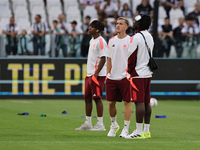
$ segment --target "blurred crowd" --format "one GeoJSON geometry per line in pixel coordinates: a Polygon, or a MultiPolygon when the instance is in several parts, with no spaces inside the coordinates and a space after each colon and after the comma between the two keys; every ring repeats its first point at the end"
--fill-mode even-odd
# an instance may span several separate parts
{"type": "MultiPolygon", "coordinates": [[[[6,55],[47,55],[57,57],[61,56],[60,51],[62,51],[62,57],[74,57],[78,56],[87,57],[89,46],[89,42],[91,37],[88,33],[89,25],[92,20],[89,15],[84,17],[82,26],[79,26],[75,20],[68,24],[66,23],[64,14],[60,14],[57,20],[53,20],[51,28],[47,23],[42,21],[42,16],[38,13],[35,17],[35,21],[32,25],[31,30],[31,35],[28,35],[26,30],[21,31],[21,33],[18,32],[18,27],[14,17],[10,17],[10,21],[3,29],[2,33],[6,35],[6,41],[5,45],[6,55]],[[46,40],[45,35],[51,34],[51,45],[50,50],[46,52],[46,40]],[[31,51],[29,47],[33,47],[31,51]],[[76,53],[80,51],[80,55],[76,53]]],[[[159,8],[163,9],[166,15],[158,26],[158,40],[159,40],[157,48],[154,53],[154,57],[170,57],[172,46],[174,46],[177,58],[197,58],[198,56],[197,51],[200,40],[200,30],[199,26],[200,8],[200,3],[195,3],[194,10],[186,14],[184,9],[183,0],[160,0],[159,8]],[[172,15],[169,15],[173,12],[180,11],[183,15],[177,19],[178,25],[174,26],[173,22],[170,22],[172,15]]],[[[130,3],[125,3],[121,4],[122,0],[80,0],[80,9],[83,10],[88,6],[93,6],[97,12],[98,16],[98,20],[102,21],[105,26],[105,30],[101,33],[107,42],[112,36],[116,35],[115,27],[116,19],[120,16],[128,18],[132,22],[134,17],[140,14],[149,14],[152,19],[152,24],[149,30],[150,33],[153,33],[153,6],[151,6],[148,0],[141,0],[141,3],[136,8],[136,12],[133,14],[130,3]]],[[[135,33],[130,25],[126,33],[131,36],[135,33]]]]}

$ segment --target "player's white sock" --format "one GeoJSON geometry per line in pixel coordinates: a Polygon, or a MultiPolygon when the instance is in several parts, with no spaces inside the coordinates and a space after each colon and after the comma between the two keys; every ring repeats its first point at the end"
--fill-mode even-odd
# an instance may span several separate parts
{"type": "Polygon", "coordinates": [[[130,121],[124,120],[124,129],[130,130],[129,129],[130,121]]]}
{"type": "Polygon", "coordinates": [[[144,133],[149,132],[149,130],[150,124],[144,124],[144,133]]]}
{"type": "Polygon", "coordinates": [[[117,124],[116,119],[116,117],[110,117],[112,125],[116,125],[117,124]]]}
{"type": "Polygon", "coordinates": [[[136,130],[138,134],[142,134],[143,128],[143,123],[136,123],[136,130]]]}
{"type": "Polygon", "coordinates": [[[101,125],[103,125],[103,117],[98,117],[97,120],[98,118],[98,123],[101,125]]]}
{"type": "Polygon", "coordinates": [[[86,123],[90,125],[92,124],[91,120],[91,116],[86,116],[86,123]]]}

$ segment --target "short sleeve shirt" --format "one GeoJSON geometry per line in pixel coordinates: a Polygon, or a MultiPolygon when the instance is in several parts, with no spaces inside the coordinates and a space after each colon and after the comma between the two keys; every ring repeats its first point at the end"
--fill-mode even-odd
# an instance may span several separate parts
{"type": "Polygon", "coordinates": [[[126,71],[128,67],[128,51],[130,44],[130,37],[128,34],[125,38],[121,39],[120,39],[116,36],[115,36],[109,40],[107,53],[107,57],[111,58],[111,63],[112,65],[110,73],[108,73],[107,77],[112,80],[121,80],[127,77],[127,71],[126,71]]]}
{"type": "MultiPolygon", "coordinates": [[[[88,77],[93,75],[97,69],[101,58],[102,57],[106,56],[107,43],[106,42],[102,36],[97,37],[99,38],[93,39],[93,37],[90,41],[89,51],[88,55],[87,64],[87,75],[88,77]]],[[[106,76],[106,63],[105,63],[103,68],[102,69],[99,73],[99,76],[106,76]]]]}
{"type": "Polygon", "coordinates": [[[14,26],[10,26],[10,24],[7,24],[4,28],[3,30],[7,32],[12,32],[20,30],[19,29],[17,25],[17,24],[12,25],[14,26]]]}

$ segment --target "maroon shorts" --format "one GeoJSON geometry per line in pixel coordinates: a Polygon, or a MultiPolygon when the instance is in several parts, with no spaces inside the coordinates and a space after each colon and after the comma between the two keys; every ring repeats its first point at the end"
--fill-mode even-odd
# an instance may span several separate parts
{"type": "Polygon", "coordinates": [[[104,88],[105,76],[98,76],[97,79],[93,76],[89,77],[86,76],[85,81],[85,90],[84,99],[99,99],[97,98],[101,99],[102,97],[103,90],[104,88]]]}
{"type": "Polygon", "coordinates": [[[131,102],[147,103],[150,103],[150,88],[151,78],[131,78],[132,81],[130,82],[131,84],[131,89],[130,87],[131,91],[130,91],[131,93],[131,102]]]}
{"type": "Polygon", "coordinates": [[[109,101],[115,101],[122,102],[122,100],[125,101],[130,101],[130,83],[128,79],[126,78],[125,78],[121,80],[115,80],[107,79],[106,82],[106,100],[109,101]]]}

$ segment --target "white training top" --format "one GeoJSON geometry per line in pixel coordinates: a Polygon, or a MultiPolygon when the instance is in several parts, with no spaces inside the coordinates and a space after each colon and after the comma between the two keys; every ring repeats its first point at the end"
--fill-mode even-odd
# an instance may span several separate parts
{"type": "Polygon", "coordinates": [[[130,45],[130,37],[128,34],[125,38],[121,39],[120,39],[116,36],[115,36],[109,40],[107,53],[107,57],[111,58],[111,70],[109,74],[108,72],[107,78],[111,79],[112,80],[121,80],[128,76],[126,71],[128,66],[128,49],[130,45]]]}
{"type": "MultiPolygon", "coordinates": [[[[106,50],[107,44],[103,37],[101,36],[97,37],[99,38],[93,39],[93,37],[90,41],[90,44],[88,56],[87,65],[87,75],[88,77],[93,75],[97,69],[100,61],[100,58],[104,56],[106,57],[106,50]]],[[[106,63],[105,63],[103,68],[102,69],[99,73],[99,76],[106,76],[106,63]]]]}
{"type": "MultiPolygon", "coordinates": [[[[128,73],[132,76],[130,77],[137,78],[148,78],[152,77],[152,73],[150,70],[148,66],[149,58],[150,58],[149,55],[148,50],[145,43],[143,36],[139,33],[137,33],[132,37],[131,38],[131,44],[129,50],[128,49],[129,55],[128,64],[129,68],[128,69],[128,73]]],[[[147,44],[151,50],[151,55],[152,57],[152,53],[154,44],[153,38],[150,33],[146,30],[142,30],[144,31],[140,31],[144,36],[146,40],[147,44]]]]}

